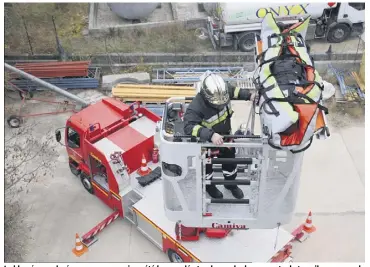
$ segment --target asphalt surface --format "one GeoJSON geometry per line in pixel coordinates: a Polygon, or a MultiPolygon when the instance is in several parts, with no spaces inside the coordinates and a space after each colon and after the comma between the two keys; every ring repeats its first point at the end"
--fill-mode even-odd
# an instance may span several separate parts
{"type": "MultiPolygon", "coordinates": [[[[305,221],[308,211],[313,211],[313,223],[318,230],[307,240],[293,249],[294,261],[327,262],[361,262],[365,260],[365,179],[364,164],[365,139],[363,122],[349,121],[348,126],[341,128],[331,125],[331,138],[321,141],[315,140],[312,146],[305,154],[302,172],[300,189],[295,214],[291,223],[282,227],[289,231],[305,221]]],[[[74,246],[76,232],[82,235],[110,214],[110,210],[97,198],[85,191],[79,179],[70,172],[65,147],[57,145],[56,149],[59,155],[55,160],[57,164],[51,174],[28,186],[29,192],[20,196],[27,210],[27,215],[24,224],[30,227],[25,261],[34,262],[86,262],[168,262],[167,256],[149,241],[128,222],[120,220],[114,222],[100,234],[98,242],[88,249],[90,251],[78,258],[71,251],[74,246]]],[[[39,125],[34,130],[35,136],[53,135],[54,128],[63,127],[68,116],[67,114],[50,116],[35,117],[39,125]]],[[[235,102],[234,107],[236,114],[233,120],[233,127],[236,128],[241,122],[245,122],[249,104],[245,102],[235,102]]],[[[46,106],[37,103],[29,109],[35,111],[47,110],[46,106]]],[[[96,99],[96,93],[91,91],[84,94],[96,99]]],[[[25,123],[30,123],[32,119],[27,119],[25,123]]]]}

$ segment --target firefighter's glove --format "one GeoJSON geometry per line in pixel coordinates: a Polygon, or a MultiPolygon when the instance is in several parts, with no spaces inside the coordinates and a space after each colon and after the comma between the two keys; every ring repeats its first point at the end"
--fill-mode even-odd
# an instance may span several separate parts
{"type": "Polygon", "coordinates": [[[213,144],[218,145],[222,145],[223,143],[223,136],[219,135],[218,133],[214,133],[212,136],[211,140],[213,144]]]}

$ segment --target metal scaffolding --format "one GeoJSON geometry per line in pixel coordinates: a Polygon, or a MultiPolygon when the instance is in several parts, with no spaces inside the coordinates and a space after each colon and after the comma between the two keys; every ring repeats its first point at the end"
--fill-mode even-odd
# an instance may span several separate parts
{"type": "Polygon", "coordinates": [[[234,82],[237,86],[248,89],[254,89],[255,87],[253,83],[253,72],[245,71],[243,67],[209,67],[205,68],[200,67],[198,68],[166,68],[154,69],[153,72],[155,79],[152,79],[152,83],[157,84],[195,84],[198,82],[201,75],[208,71],[221,75],[227,82],[234,82]]]}

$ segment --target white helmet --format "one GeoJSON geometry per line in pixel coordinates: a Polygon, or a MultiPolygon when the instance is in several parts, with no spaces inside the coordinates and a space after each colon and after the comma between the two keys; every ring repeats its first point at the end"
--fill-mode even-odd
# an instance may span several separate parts
{"type": "Polygon", "coordinates": [[[229,92],[226,84],[224,80],[220,75],[214,74],[209,71],[208,71],[200,77],[200,92],[203,96],[207,102],[214,106],[224,106],[229,100],[229,92]]]}

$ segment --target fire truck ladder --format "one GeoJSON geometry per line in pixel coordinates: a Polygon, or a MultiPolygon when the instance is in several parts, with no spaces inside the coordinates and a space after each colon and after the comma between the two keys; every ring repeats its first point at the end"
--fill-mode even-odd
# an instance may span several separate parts
{"type": "Polygon", "coordinates": [[[225,81],[234,82],[240,87],[253,89],[254,87],[252,80],[253,73],[245,71],[242,67],[208,67],[206,68],[168,68],[154,69],[153,71],[156,78],[152,80],[152,83],[156,84],[193,84],[198,82],[201,75],[208,71],[221,75],[225,80],[225,81]]]}

